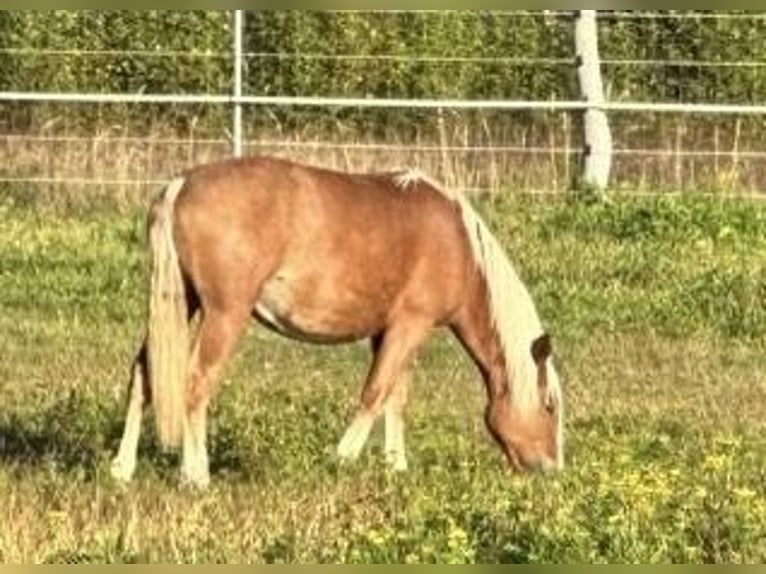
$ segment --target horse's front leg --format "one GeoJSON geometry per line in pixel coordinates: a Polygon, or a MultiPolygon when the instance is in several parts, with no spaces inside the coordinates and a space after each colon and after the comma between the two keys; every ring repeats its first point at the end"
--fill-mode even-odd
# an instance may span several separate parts
{"type": "MultiPolygon", "coordinates": [[[[353,421],[346,431],[337,449],[340,459],[353,460],[357,459],[369,436],[372,427],[381,413],[419,344],[423,341],[430,328],[430,323],[419,320],[401,321],[384,332],[376,349],[371,370],[364,387],[358,411],[353,421]]],[[[391,420],[394,425],[391,429],[392,441],[396,434],[397,422],[401,422],[401,410],[392,402],[391,420]]],[[[398,430],[404,430],[402,424],[398,430]]]]}
{"type": "Polygon", "coordinates": [[[131,378],[128,391],[129,392],[128,407],[123,434],[118,452],[112,462],[111,473],[114,478],[123,482],[129,482],[132,478],[135,470],[138,444],[139,440],[144,409],[149,402],[150,394],[147,371],[147,350],[145,341],[131,366],[131,378]]]}

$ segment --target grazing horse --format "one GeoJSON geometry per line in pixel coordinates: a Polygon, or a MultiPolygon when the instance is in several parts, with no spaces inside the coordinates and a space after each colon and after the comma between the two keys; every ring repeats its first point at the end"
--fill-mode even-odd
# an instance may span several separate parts
{"type": "Polygon", "coordinates": [[[486,424],[513,470],[556,470],[563,465],[562,394],[551,356],[551,340],[543,330],[532,299],[491,232],[462,193],[448,191],[418,172],[351,174],[331,171],[265,156],[219,162],[195,168],[172,182],[152,204],[148,220],[152,258],[148,334],[133,364],[124,435],[112,468],[115,477],[127,481],[133,476],[143,408],[151,402],[155,411],[159,439],[165,447],[182,447],[182,479],[201,488],[210,482],[206,441],[206,414],[215,382],[252,316],[281,335],[308,342],[334,344],[370,339],[373,357],[357,412],[336,450],[343,460],[358,457],[377,418],[385,412],[385,452],[394,469],[406,469],[403,414],[407,395],[407,368],[414,354],[434,328],[447,327],[454,333],[480,371],[487,390],[486,424]],[[189,345],[189,325],[198,312],[201,318],[193,347],[189,345]]]}

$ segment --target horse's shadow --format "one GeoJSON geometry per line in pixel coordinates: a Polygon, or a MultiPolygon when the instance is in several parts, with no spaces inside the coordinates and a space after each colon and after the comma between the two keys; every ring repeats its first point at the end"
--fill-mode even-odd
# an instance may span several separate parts
{"type": "MultiPolygon", "coordinates": [[[[73,390],[68,395],[42,406],[0,411],[0,464],[21,469],[37,469],[52,468],[60,472],[74,473],[86,480],[100,480],[107,471],[111,460],[118,448],[124,421],[124,402],[110,399],[85,391],[73,390]]],[[[234,416],[225,407],[209,428],[210,469],[212,474],[240,481],[262,480],[270,474],[279,474],[305,462],[306,458],[323,458],[299,433],[275,433],[277,422],[266,416],[256,417],[260,424],[234,416]],[[283,456],[286,450],[296,455],[295,459],[283,456]]],[[[180,462],[179,452],[166,452],[159,446],[150,410],[144,418],[138,453],[139,465],[149,469],[156,478],[171,483],[176,481],[180,462]]]]}
{"type": "MultiPolygon", "coordinates": [[[[108,471],[110,462],[117,450],[122,432],[124,417],[124,403],[83,391],[73,390],[66,396],[40,407],[0,413],[0,464],[14,468],[21,472],[45,469],[74,474],[81,480],[90,481],[102,480],[108,471]]],[[[178,465],[178,454],[163,452],[156,444],[152,426],[146,420],[139,450],[141,459],[148,458],[160,479],[170,479],[172,469],[178,465]]]]}
{"type": "Polygon", "coordinates": [[[98,467],[104,460],[109,449],[119,437],[120,430],[119,421],[116,417],[116,405],[108,405],[85,392],[73,391],[65,397],[38,408],[31,407],[16,411],[7,411],[0,413],[0,463],[29,468],[53,466],[63,471],[81,471],[88,475],[95,475],[98,467]]]}

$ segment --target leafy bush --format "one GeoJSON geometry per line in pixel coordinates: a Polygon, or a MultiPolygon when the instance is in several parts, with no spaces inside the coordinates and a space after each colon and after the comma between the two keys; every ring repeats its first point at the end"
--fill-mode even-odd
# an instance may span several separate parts
{"type": "MultiPolygon", "coordinates": [[[[247,92],[252,94],[489,99],[570,99],[577,96],[573,51],[573,25],[569,17],[521,17],[489,11],[412,12],[395,15],[376,13],[266,10],[247,13],[247,92]],[[427,58],[453,58],[451,62],[436,62],[427,58]],[[326,56],[353,56],[339,61],[326,56]],[[530,65],[535,58],[550,61],[530,65]]],[[[180,93],[230,93],[232,80],[231,13],[224,11],[13,11],[0,14],[0,49],[12,50],[0,53],[0,90],[180,93]],[[62,54],[34,55],[35,49],[60,50],[62,54]],[[176,54],[172,58],[158,57],[163,50],[176,54]]],[[[766,55],[766,19],[613,19],[606,15],[601,20],[601,45],[605,61],[642,59],[659,60],[761,61],[766,55]]],[[[607,88],[615,100],[761,102],[766,85],[766,72],[758,68],[662,67],[606,64],[607,88]]],[[[252,114],[255,124],[274,126],[273,121],[294,128],[322,120],[327,111],[272,110],[267,114],[252,114]]],[[[225,119],[218,110],[204,108],[163,109],[163,121],[176,128],[184,122],[204,120],[219,129],[225,119]]],[[[381,127],[393,120],[398,130],[429,116],[417,111],[400,114],[377,111],[373,123],[381,127]]],[[[15,107],[11,123],[29,121],[28,107],[15,107]]],[[[150,123],[156,116],[133,109],[133,119],[150,123]]],[[[355,111],[338,112],[340,119],[362,121],[355,111]]],[[[80,122],[93,123],[98,115],[87,114],[80,122]]]]}

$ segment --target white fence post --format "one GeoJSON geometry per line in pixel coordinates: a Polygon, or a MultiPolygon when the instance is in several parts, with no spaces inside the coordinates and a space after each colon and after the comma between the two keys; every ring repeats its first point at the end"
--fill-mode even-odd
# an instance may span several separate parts
{"type": "Polygon", "coordinates": [[[582,96],[588,105],[584,115],[584,162],[583,183],[601,190],[608,186],[612,160],[612,140],[607,115],[603,107],[605,99],[599,58],[597,10],[581,10],[576,12],[575,36],[578,71],[578,77],[582,96]]]}
{"type": "Polygon", "coordinates": [[[234,93],[232,139],[232,149],[234,157],[241,157],[243,153],[243,105],[241,99],[243,92],[243,67],[244,63],[243,50],[244,20],[244,10],[234,10],[234,17],[234,93]]]}

